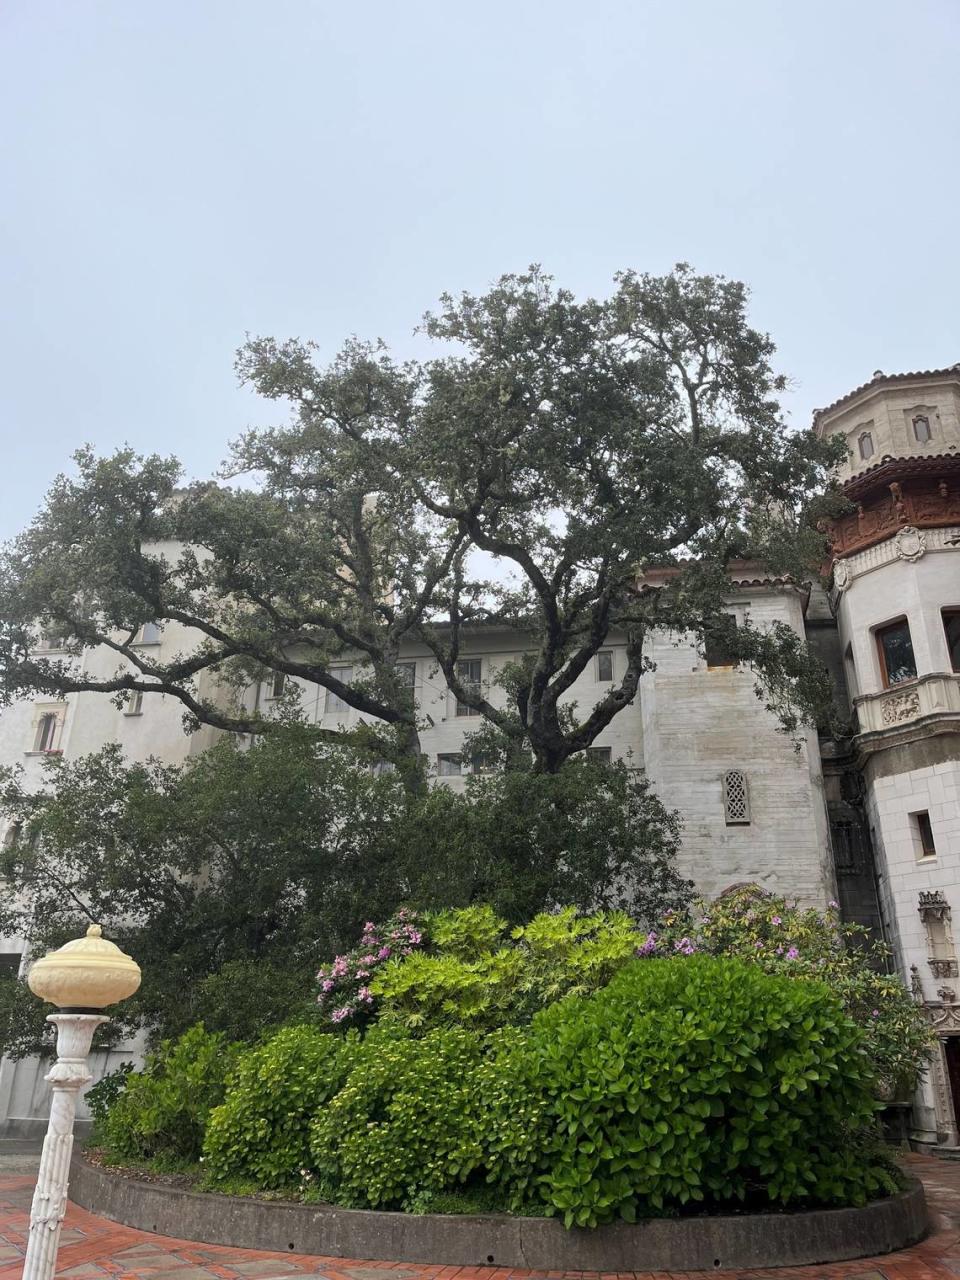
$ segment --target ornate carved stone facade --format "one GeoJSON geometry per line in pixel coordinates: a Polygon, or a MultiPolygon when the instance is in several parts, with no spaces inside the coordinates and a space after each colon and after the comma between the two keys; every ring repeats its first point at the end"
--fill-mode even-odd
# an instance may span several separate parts
{"type": "Polygon", "coordinates": [[[906,560],[918,559],[927,548],[920,530],[960,523],[960,456],[941,455],[936,457],[905,460],[886,459],[845,486],[845,494],[855,505],[853,511],[824,523],[833,556],[848,556],[891,537],[896,539],[897,555],[906,560]]]}

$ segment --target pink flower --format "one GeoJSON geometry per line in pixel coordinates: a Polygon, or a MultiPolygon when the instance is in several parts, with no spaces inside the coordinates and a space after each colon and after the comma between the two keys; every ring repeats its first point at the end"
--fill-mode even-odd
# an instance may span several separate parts
{"type": "Polygon", "coordinates": [[[351,1011],[349,1007],[342,1007],[335,1010],[331,1013],[331,1020],[335,1023],[339,1023],[351,1015],[351,1011]]]}
{"type": "Polygon", "coordinates": [[[878,1009],[874,1009],[872,1012],[871,1016],[874,1018],[878,1018],[880,1016],[880,1012],[878,1009]]]}
{"type": "Polygon", "coordinates": [[[334,988],[335,984],[331,979],[327,979],[322,982],[322,989],[324,992],[328,992],[334,988]]]}
{"type": "Polygon", "coordinates": [[[789,960],[793,960],[799,958],[799,950],[795,946],[791,946],[786,953],[786,958],[789,960]]]}
{"type": "Polygon", "coordinates": [[[379,951],[377,955],[377,959],[382,960],[389,958],[391,951],[390,946],[384,946],[379,951]]]}
{"type": "Polygon", "coordinates": [[[372,1003],[373,997],[368,987],[364,986],[359,989],[358,994],[359,999],[367,1003],[372,1003]]]}
{"type": "Polygon", "coordinates": [[[835,900],[831,899],[828,903],[828,907],[832,909],[839,909],[839,903],[835,900]]]}
{"type": "Polygon", "coordinates": [[[360,964],[367,966],[372,965],[375,961],[375,957],[372,953],[364,956],[360,960],[360,964]]]}
{"type": "Polygon", "coordinates": [[[771,919],[771,923],[775,926],[779,926],[782,922],[782,918],[778,915],[774,915],[771,919]]]}

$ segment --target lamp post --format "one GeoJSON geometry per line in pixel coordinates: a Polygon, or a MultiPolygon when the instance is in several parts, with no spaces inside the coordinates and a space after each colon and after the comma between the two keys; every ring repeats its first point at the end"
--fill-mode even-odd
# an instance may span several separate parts
{"type": "Polygon", "coordinates": [[[139,966],[112,943],[102,938],[100,926],[90,925],[86,937],[69,942],[36,961],[28,974],[28,984],[35,995],[59,1008],[46,1019],[57,1027],[57,1060],[45,1078],[52,1086],[51,1108],[31,1210],[30,1228],[22,1280],[53,1280],[61,1226],[66,1207],[77,1095],[93,1079],[86,1064],[95,1029],[107,1019],[100,1010],[132,995],[141,983],[139,966]]]}

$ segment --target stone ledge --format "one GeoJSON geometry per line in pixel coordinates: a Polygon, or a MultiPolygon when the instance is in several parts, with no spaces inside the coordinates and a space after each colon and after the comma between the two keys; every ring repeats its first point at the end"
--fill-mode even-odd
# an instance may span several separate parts
{"type": "Polygon", "coordinates": [[[665,1270],[670,1272],[808,1265],[879,1255],[914,1244],[928,1232],[928,1216],[922,1185],[912,1179],[907,1191],[864,1207],[785,1214],[721,1216],[612,1225],[591,1231],[565,1229],[557,1220],[500,1216],[413,1215],[283,1203],[184,1191],[144,1182],[95,1167],[75,1153],[70,1174],[70,1198],[76,1205],[127,1226],[180,1239],[245,1248],[366,1260],[464,1266],[494,1265],[535,1270],[612,1272],[665,1270]]]}

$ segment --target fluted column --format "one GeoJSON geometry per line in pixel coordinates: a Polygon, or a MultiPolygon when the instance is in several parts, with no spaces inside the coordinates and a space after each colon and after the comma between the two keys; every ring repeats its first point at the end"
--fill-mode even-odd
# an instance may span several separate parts
{"type": "Polygon", "coordinates": [[[57,1060],[45,1078],[52,1088],[51,1108],[31,1210],[30,1228],[22,1280],[53,1280],[61,1226],[66,1209],[70,1163],[74,1138],[74,1124],[78,1093],[93,1079],[88,1067],[88,1058],[95,1029],[108,1019],[100,1014],[62,1012],[48,1016],[47,1020],[55,1025],[57,1032],[57,1060]]]}

